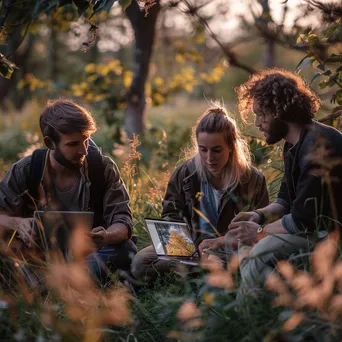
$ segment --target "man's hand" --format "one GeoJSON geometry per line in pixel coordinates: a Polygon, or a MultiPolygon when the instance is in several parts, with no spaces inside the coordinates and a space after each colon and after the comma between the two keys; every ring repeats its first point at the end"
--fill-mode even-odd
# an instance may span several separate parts
{"type": "Polygon", "coordinates": [[[15,225],[14,229],[17,230],[17,233],[19,237],[25,244],[29,246],[31,242],[32,242],[34,237],[33,234],[33,219],[31,218],[13,218],[15,221],[15,225]]]}
{"type": "Polygon", "coordinates": [[[210,239],[206,239],[202,241],[198,247],[200,254],[201,256],[202,254],[204,249],[207,249],[214,250],[225,246],[225,242],[224,237],[220,237],[218,238],[210,239]]]}
{"type": "Polygon", "coordinates": [[[99,248],[108,244],[109,234],[105,228],[101,226],[99,226],[93,229],[92,230],[90,234],[91,234],[92,241],[96,244],[97,248],[98,246],[99,248]]]}
{"type": "MultiPolygon", "coordinates": [[[[260,219],[260,215],[257,213],[253,211],[249,212],[241,212],[236,215],[231,222],[231,223],[244,221],[248,221],[258,223],[260,219]]],[[[230,224],[228,228],[231,229],[230,226],[231,226],[230,224]]]]}
{"type": "Polygon", "coordinates": [[[229,231],[226,235],[226,236],[230,234],[234,235],[236,239],[236,240],[240,240],[242,244],[248,245],[252,245],[257,242],[257,229],[259,228],[259,224],[256,223],[251,221],[243,221],[241,222],[235,222],[230,224],[229,227],[229,231]]]}

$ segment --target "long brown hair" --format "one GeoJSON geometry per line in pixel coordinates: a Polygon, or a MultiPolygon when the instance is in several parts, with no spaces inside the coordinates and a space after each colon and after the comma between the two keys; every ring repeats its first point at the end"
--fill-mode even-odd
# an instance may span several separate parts
{"type": "Polygon", "coordinates": [[[204,166],[199,155],[198,144],[198,134],[203,132],[210,133],[224,133],[226,143],[231,150],[229,159],[223,170],[224,174],[223,175],[225,187],[232,190],[248,179],[249,173],[251,169],[251,159],[248,145],[242,136],[236,122],[228,112],[224,105],[217,101],[215,102],[211,102],[210,106],[199,119],[197,123],[192,130],[192,141],[191,146],[186,153],[187,160],[188,159],[195,157],[195,166],[201,181],[210,181],[210,174],[205,165],[204,166]]]}

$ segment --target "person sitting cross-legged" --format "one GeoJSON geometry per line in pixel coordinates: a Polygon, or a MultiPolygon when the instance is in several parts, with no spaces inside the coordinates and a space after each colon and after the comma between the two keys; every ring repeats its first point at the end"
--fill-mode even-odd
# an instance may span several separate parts
{"type": "MultiPolygon", "coordinates": [[[[251,249],[249,256],[244,258],[240,266],[242,280],[240,293],[248,292],[254,295],[275,270],[278,261],[290,258],[291,254],[306,253],[311,251],[317,241],[323,238],[330,231],[335,229],[340,230],[342,219],[342,134],[334,128],[313,120],[314,115],[319,109],[321,102],[319,98],[310,88],[303,78],[293,72],[277,68],[264,70],[252,75],[248,81],[237,88],[240,112],[246,116],[252,110],[255,115],[255,126],[263,133],[267,144],[274,144],[284,140],[283,153],[285,172],[277,199],[272,203],[255,211],[237,214],[229,226],[227,236],[232,233],[240,240],[242,249],[249,245],[251,249]]],[[[211,245],[212,241],[206,240],[200,248],[218,248],[220,244],[211,245]]],[[[224,245],[224,237],[220,242],[224,245]]]]}
{"type": "MultiPolygon", "coordinates": [[[[224,106],[218,103],[213,103],[201,117],[193,130],[193,148],[188,159],[177,167],[169,181],[163,203],[162,217],[167,220],[186,221],[190,227],[193,240],[197,246],[205,238],[215,238],[228,232],[228,227],[235,215],[242,210],[252,210],[266,206],[269,201],[265,178],[256,168],[251,165],[250,154],[246,141],[242,138],[236,123],[224,106]]],[[[158,274],[164,274],[170,271],[174,265],[168,261],[158,259],[154,247],[150,246],[138,252],[132,261],[131,272],[135,279],[150,281],[156,278],[158,274]]],[[[231,236],[230,243],[230,249],[236,249],[237,241],[235,236],[231,236]]]]}

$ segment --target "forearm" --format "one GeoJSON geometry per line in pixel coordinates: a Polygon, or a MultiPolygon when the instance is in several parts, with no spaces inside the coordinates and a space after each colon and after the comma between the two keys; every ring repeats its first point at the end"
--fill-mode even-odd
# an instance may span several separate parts
{"type": "Polygon", "coordinates": [[[271,223],[278,220],[283,217],[286,213],[286,209],[281,205],[277,203],[272,203],[267,206],[257,210],[264,214],[266,220],[265,223],[271,223]]]}
{"type": "Polygon", "coordinates": [[[129,235],[129,230],[127,226],[125,224],[121,223],[115,223],[113,224],[107,228],[108,238],[108,244],[112,245],[117,244],[123,241],[128,239],[129,235]]]}
{"type": "Polygon", "coordinates": [[[283,227],[281,218],[269,224],[266,224],[265,228],[265,232],[270,235],[279,234],[288,234],[288,231],[283,227]]]}

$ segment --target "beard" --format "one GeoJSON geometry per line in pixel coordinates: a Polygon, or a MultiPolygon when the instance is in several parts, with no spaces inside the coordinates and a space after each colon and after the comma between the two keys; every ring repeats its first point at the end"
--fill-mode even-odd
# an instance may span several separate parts
{"type": "Polygon", "coordinates": [[[72,170],[78,170],[82,167],[85,158],[83,158],[77,161],[71,161],[66,158],[59,148],[58,146],[55,150],[54,155],[55,160],[64,167],[69,169],[72,170]]]}
{"type": "Polygon", "coordinates": [[[274,118],[271,122],[268,131],[267,136],[265,136],[265,141],[266,139],[267,144],[271,145],[276,143],[283,139],[287,134],[288,132],[288,125],[278,119],[274,118]]]}

